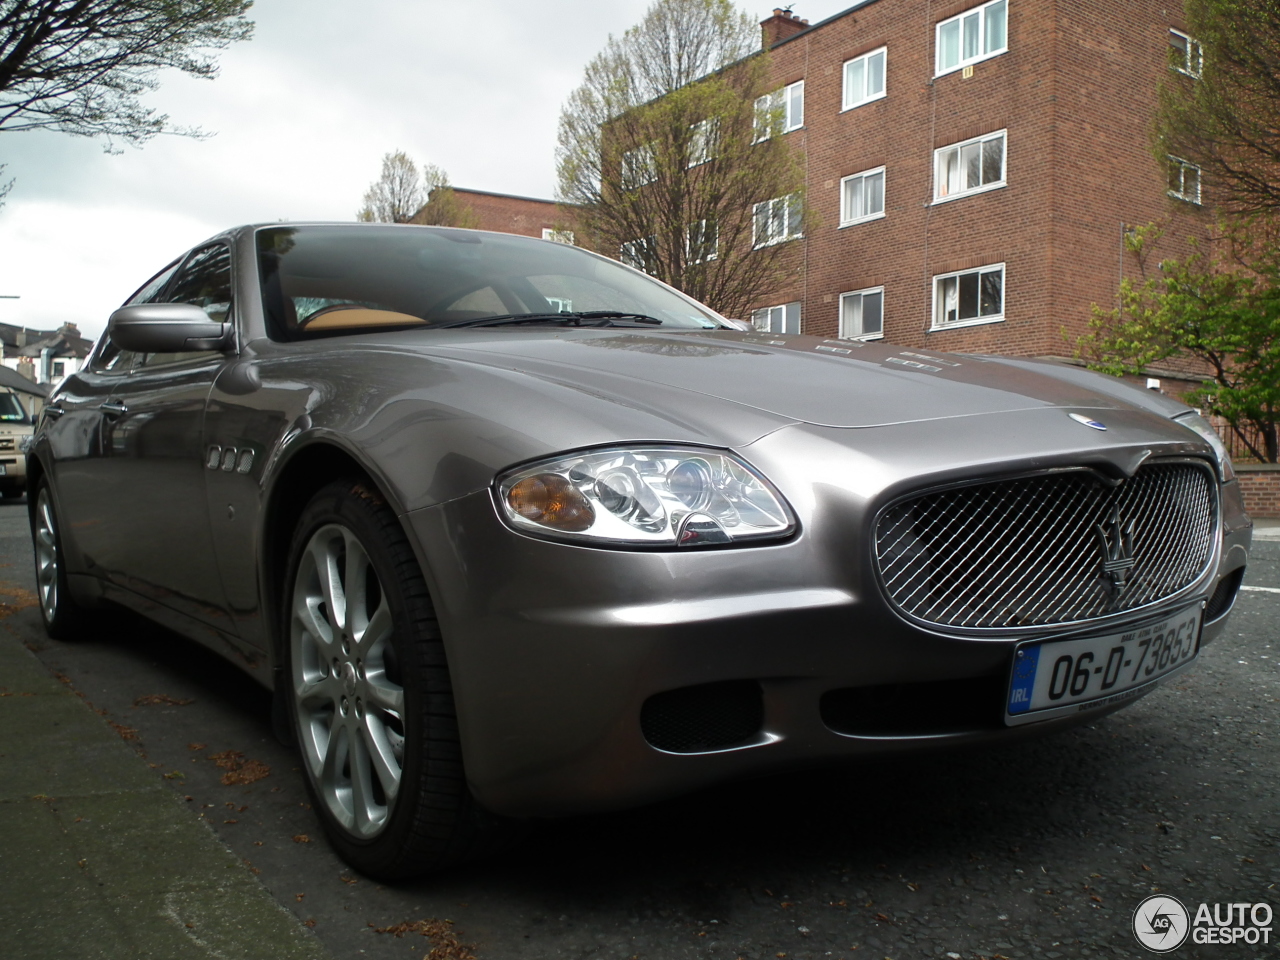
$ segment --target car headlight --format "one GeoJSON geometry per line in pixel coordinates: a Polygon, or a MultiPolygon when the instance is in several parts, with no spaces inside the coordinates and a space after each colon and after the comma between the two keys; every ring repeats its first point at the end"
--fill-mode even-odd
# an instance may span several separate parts
{"type": "Polygon", "coordinates": [[[1229,481],[1235,477],[1233,465],[1228,451],[1220,436],[1207,419],[1197,413],[1192,412],[1175,418],[1175,421],[1192,430],[1202,438],[1213,448],[1218,464],[1219,474],[1223,482],[1229,481]]]}
{"type": "Polygon", "coordinates": [[[729,453],[703,448],[671,446],[647,446],[588,450],[521,467],[496,478],[495,494],[501,516],[515,529],[540,536],[622,547],[689,547],[783,538],[791,534],[797,526],[792,513],[779,493],[747,464],[729,453]]]}

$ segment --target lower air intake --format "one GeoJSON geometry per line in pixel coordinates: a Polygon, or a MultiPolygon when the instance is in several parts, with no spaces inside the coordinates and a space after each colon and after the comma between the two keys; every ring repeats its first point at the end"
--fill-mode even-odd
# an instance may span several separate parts
{"type": "Polygon", "coordinates": [[[1246,568],[1239,568],[1226,576],[1218,584],[1205,609],[1204,620],[1208,622],[1216,620],[1228,613],[1236,600],[1246,568]]]}
{"type": "Polygon", "coordinates": [[[648,743],[659,750],[675,753],[697,753],[729,748],[746,743],[757,736],[763,724],[764,712],[762,689],[756,681],[744,680],[714,683],[682,688],[657,694],[645,701],[641,711],[641,729],[648,743]]]}
{"type": "Polygon", "coordinates": [[[1002,710],[1007,680],[1004,674],[992,677],[846,688],[829,691],[820,699],[820,713],[823,723],[835,733],[853,736],[918,736],[966,732],[1002,726],[1002,710]]]}

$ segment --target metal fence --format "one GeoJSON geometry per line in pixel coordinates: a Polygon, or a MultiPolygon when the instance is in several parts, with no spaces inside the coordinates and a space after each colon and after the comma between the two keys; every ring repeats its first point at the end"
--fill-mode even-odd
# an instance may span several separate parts
{"type": "Polygon", "coordinates": [[[1250,462],[1257,462],[1258,458],[1253,453],[1240,435],[1241,431],[1252,445],[1260,451],[1265,450],[1265,444],[1262,437],[1261,432],[1248,425],[1242,425],[1239,432],[1231,427],[1225,419],[1212,415],[1209,420],[1222,439],[1228,450],[1233,461],[1250,462]]]}

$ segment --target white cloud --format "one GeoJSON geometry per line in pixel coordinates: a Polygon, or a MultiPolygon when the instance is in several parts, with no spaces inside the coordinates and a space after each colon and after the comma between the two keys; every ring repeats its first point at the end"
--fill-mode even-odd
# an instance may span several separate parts
{"type": "MultiPolygon", "coordinates": [[[[100,332],[110,311],[168,260],[202,239],[237,223],[291,219],[351,219],[385,152],[398,149],[445,168],[456,185],[549,198],[553,192],[556,124],[561,104],[610,33],[619,34],[642,17],[648,0],[551,0],[537,5],[513,0],[472,0],[468,4],[395,0],[262,0],[250,10],[258,26],[254,39],[223,53],[221,77],[209,83],[172,74],[149,102],[178,122],[217,132],[207,141],[160,137],[142,149],[109,156],[93,141],[46,133],[0,134],[0,159],[18,183],[0,214],[0,294],[20,294],[22,300],[0,300],[0,321],[44,327],[70,320],[90,335],[100,332]]],[[[849,5],[826,0],[796,12],[816,21],[849,5]]]]}

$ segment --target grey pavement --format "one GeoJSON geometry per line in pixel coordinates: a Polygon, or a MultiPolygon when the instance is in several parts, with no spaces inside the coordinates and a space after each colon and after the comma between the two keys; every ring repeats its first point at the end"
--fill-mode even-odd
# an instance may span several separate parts
{"type": "MultiPolygon", "coordinates": [[[[248,866],[240,861],[135,748],[136,733],[122,724],[112,725],[62,678],[56,676],[22,644],[30,624],[15,628],[15,619],[29,621],[35,601],[27,583],[0,581],[0,730],[4,731],[0,755],[0,953],[9,958],[185,958],[322,960],[330,955],[304,925],[274,902],[248,866]]],[[[13,539],[28,537],[21,509],[8,508],[0,519],[0,536],[17,552],[13,539]]]]}

